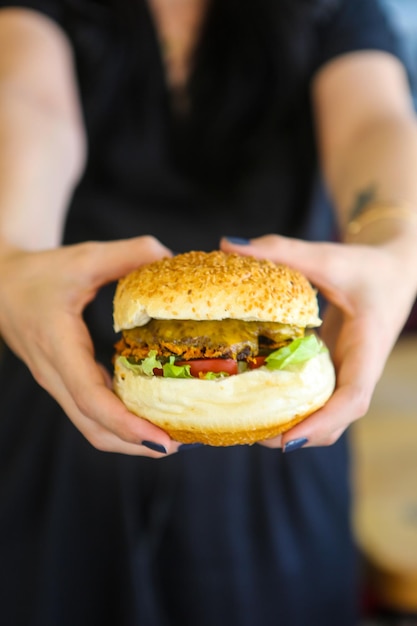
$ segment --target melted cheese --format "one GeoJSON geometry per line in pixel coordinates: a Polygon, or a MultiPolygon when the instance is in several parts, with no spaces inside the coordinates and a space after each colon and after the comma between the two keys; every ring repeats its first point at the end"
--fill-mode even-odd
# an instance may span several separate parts
{"type": "Polygon", "coordinates": [[[262,347],[273,349],[291,340],[304,334],[304,329],[298,327],[271,322],[249,322],[231,319],[216,321],[172,320],[158,320],[152,319],[148,324],[123,332],[125,347],[123,354],[130,352],[138,357],[152,349],[156,349],[159,354],[176,354],[184,358],[219,357],[245,358],[249,356],[257,355],[262,347]]]}

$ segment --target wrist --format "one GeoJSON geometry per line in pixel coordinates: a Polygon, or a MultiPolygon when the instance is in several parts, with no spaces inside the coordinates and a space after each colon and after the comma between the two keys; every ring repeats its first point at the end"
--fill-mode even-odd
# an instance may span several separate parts
{"type": "Polygon", "coordinates": [[[0,238],[0,257],[4,257],[3,256],[7,257],[18,253],[21,251],[23,252],[23,248],[20,247],[4,238],[0,238]]]}
{"type": "Polygon", "coordinates": [[[417,248],[417,206],[404,202],[383,201],[377,200],[367,204],[363,210],[349,221],[346,227],[344,237],[344,241],[348,243],[377,245],[404,240],[404,243],[409,243],[413,249],[417,248]]]}
{"type": "Polygon", "coordinates": [[[348,222],[346,229],[346,238],[354,238],[362,233],[362,231],[368,231],[369,236],[371,229],[375,230],[375,226],[379,226],[379,230],[385,226],[385,231],[389,233],[394,224],[397,230],[400,227],[417,227],[417,207],[405,202],[397,202],[376,200],[367,204],[365,208],[348,222]],[[390,230],[386,229],[391,221],[390,230]]]}
{"type": "Polygon", "coordinates": [[[393,253],[400,262],[406,275],[414,278],[417,286],[417,207],[404,202],[388,202],[376,201],[368,204],[364,210],[347,224],[344,238],[344,242],[350,244],[380,247],[393,253]]]}
{"type": "Polygon", "coordinates": [[[0,275],[4,275],[3,276],[9,272],[8,266],[9,262],[18,257],[27,253],[28,251],[21,247],[0,239],[0,275]]]}

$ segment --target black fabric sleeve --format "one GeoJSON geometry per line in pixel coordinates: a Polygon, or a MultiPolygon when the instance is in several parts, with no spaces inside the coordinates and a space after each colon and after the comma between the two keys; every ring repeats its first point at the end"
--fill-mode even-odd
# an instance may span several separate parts
{"type": "Polygon", "coordinates": [[[327,62],[341,55],[351,52],[369,50],[383,51],[397,56],[405,64],[406,55],[400,35],[396,30],[387,10],[380,0],[340,0],[336,9],[320,25],[317,32],[318,52],[316,69],[327,62]]]}
{"type": "Polygon", "coordinates": [[[112,0],[0,0],[0,10],[4,8],[20,8],[33,10],[48,17],[60,25],[67,33],[70,39],[78,39],[77,35],[80,31],[81,40],[86,35],[81,32],[86,24],[95,24],[100,28],[105,20],[109,21],[109,10],[112,5],[112,0]]]}
{"type": "Polygon", "coordinates": [[[63,20],[64,6],[64,1],[55,0],[0,0],[0,9],[5,8],[10,8],[14,7],[30,9],[37,11],[52,19],[62,25],[63,20]]]}

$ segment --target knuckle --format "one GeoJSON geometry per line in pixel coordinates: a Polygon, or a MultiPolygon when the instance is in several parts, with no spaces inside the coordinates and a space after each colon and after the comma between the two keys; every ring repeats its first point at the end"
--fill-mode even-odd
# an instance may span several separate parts
{"type": "Polygon", "coordinates": [[[89,240],[75,245],[74,248],[75,252],[82,258],[89,257],[97,253],[101,248],[101,243],[93,240],[89,240]]]}
{"type": "Polygon", "coordinates": [[[111,451],[111,446],[110,448],[108,437],[102,433],[96,432],[85,435],[88,441],[92,447],[98,451],[103,452],[107,452],[111,451]]]}
{"type": "Polygon", "coordinates": [[[150,235],[144,235],[141,237],[142,243],[143,245],[151,250],[155,248],[159,248],[161,244],[160,243],[154,236],[150,235]]]}
{"type": "Polygon", "coordinates": [[[53,385],[53,375],[51,376],[50,368],[48,366],[43,360],[37,358],[32,355],[28,355],[28,357],[23,359],[30,371],[33,378],[37,384],[49,393],[52,393],[53,385]]]}
{"type": "Polygon", "coordinates": [[[134,429],[132,424],[127,420],[114,417],[105,416],[105,412],[100,410],[100,403],[84,393],[76,399],[77,410],[85,417],[90,420],[90,431],[88,437],[89,441],[97,450],[108,451],[113,449],[114,439],[116,438],[121,442],[135,444],[140,443],[140,439],[134,429]]]}
{"type": "Polygon", "coordinates": [[[94,420],[95,420],[94,411],[93,412],[94,407],[92,406],[91,399],[89,395],[85,393],[80,393],[75,397],[74,395],[74,401],[78,410],[81,414],[94,420]]]}
{"type": "Polygon", "coordinates": [[[151,260],[157,257],[161,256],[161,254],[166,254],[167,250],[165,247],[158,239],[151,235],[142,235],[140,239],[141,250],[144,258],[151,260]]]}
{"type": "Polygon", "coordinates": [[[115,433],[123,442],[131,444],[140,444],[142,439],[137,434],[129,424],[119,422],[115,426],[115,433]]]}
{"type": "Polygon", "coordinates": [[[323,439],[321,445],[328,446],[328,447],[333,445],[337,442],[341,435],[341,431],[339,431],[335,432],[327,433],[325,437],[323,439]]]}
{"type": "Polygon", "coordinates": [[[75,245],[73,248],[74,259],[73,260],[75,264],[81,266],[83,270],[83,274],[88,277],[89,271],[95,268],[97,263],[102,256],[103,252],[103,245],[101,242],[88,241],[75,245]]]}
{"type": "Polygon", "coordinates": [[[47,377],[41,369],[35,368],[33,369],[32,370],[32,375],[37,384],[41,387],[46,390],[48,390],[48,382],[47,377]]]}

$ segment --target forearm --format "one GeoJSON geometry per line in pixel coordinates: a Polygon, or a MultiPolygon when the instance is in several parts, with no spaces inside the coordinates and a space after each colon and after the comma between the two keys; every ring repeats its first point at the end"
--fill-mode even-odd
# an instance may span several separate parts
{"type": "Polygon", "coordinates": [[[385,244],[396,247],[406,263],[417,267],[417,228],[415,216],[417,212],[417,178],[414,173],[417,160],[417,123],[404,69],[395,57],[381,52],[357,52],[340,57],[323,68],[314,81],[312,90],[315,107],[319,151],[326,184],[338,217],[342,238],[356,243],[385,244]],[[354,219],[359,219],[360,225],[354,231],[348,225],[354,219]],[[372,207],[372,221],[369,213],[372,207]]]}
{"type": "Polygon", "coordinates": [[[35,105],[21,96],[4,89],[0,99],[0,241],[5,245],[17,246],[27,249],[39,249],[53,247],[60,241],[63,222],[69,198],[81,170],[83,154],[81,133],[66,122],[50,114],[43,107],[35,105]]]}
{"type": "Polygon", "coordinates": [[[66,210],[71,193],[82,171],[85,157],[85,140],[74,77],[72,53],[68,42],[61,30],[50,21],[30,11],[0,9],[0,243],[2,247],[15,246],[31,250],[54,247],[59,243],[66,210]]]}
{"type": "Polygon", "coordinates": [[[415,208],[417,215],[417,177],[415,173],[415,165],[417,161],[417,125],[414,114],[407,117],[377,120],[360,129],[345,148],[342,155],[328,168],[327,179],[329,190],[337,210],[342,231],[345,232],[347,224],[356,216],[373,203],[380,202],[385,204],[404,205],[415,208]]]}

